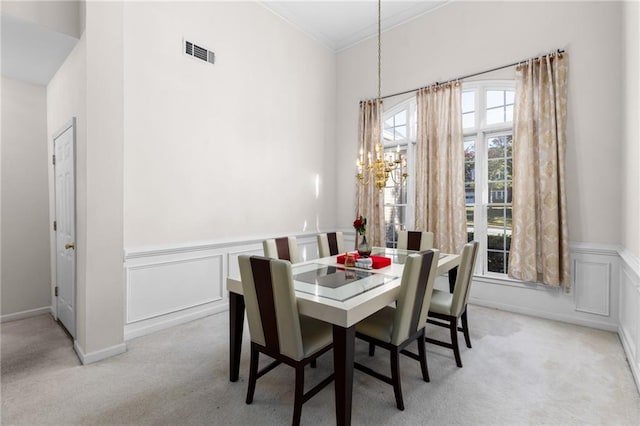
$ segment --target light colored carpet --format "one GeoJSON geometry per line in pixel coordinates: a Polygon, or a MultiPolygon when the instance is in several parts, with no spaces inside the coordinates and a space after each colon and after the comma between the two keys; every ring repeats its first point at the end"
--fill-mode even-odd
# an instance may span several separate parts
{"type": "MultiPolygon", "coordinates": [[[[293,370],[282,365],[259,380],[253,404],[244,404],[248,369],[248,332],[246,328],[240,380],[234,384],[228,381],[228,314],[222,313],[129,341],[127,353],[83,367],[75,356],[69,339],[49,315],[2,324],[1,373],[2,425],[205,425],[278,425],[291,423],[293,397],[293,370]]],[[[427,344],[431,383],[422,382],[418,363],[406,357],[401,358],[402,380],[406,410],[402,412],[395,409],[392,387],[356,371],[354,380],[353,425],[458,425],[577,424],[640,425],[640,399],[617,334],[473,306],[469,306],[469,316],[473,349],[462,348],[463,368],[457,368],[451,351],[427,344]]],[[[303,405],[302,423],[309,425],[330,425],[335,423],[333,384],[303,405]]],[[[367,344],[358,341],[356,359],[384,372],[388,371],[388,352],[378,348],[375,358],[367,357],[367,344]]],[[[325,376],[332,368],[332,355],[330,351],[320,359],[316,370],[306,369],[307,388],[325,376]]],[[[444,337],[449,333],[444,329],[429,326],[428,335],[444,337]]]]}

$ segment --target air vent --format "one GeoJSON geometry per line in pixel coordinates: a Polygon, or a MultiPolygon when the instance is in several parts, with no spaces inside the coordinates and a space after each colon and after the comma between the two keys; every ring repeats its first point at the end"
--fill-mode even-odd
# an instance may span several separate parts
{"type": "Polygon", "coordinates": [[[192,42],[184,40],[184,53],[197,59],[214,64],[215,62],[215,53],[192,42]]]}

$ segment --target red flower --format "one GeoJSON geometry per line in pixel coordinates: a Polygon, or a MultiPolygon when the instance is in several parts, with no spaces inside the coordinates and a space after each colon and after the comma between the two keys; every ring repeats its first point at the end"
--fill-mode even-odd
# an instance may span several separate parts
{"type": "Polygon", "coordinates": [[[353,225],[355,229],[360,235],[364,235],[366,232],[366,226],[367,220],[360,215],[353,223],[353,225]]]}

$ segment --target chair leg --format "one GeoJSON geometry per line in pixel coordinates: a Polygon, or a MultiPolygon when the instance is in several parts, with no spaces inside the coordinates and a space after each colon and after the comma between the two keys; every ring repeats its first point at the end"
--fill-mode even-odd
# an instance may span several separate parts
{"type": "Polygon", "coordinates": [[[419,358],[423,379],[426,382],[430,382],[428,371],[426,352],[425,343],[425,337],[423,332],[416,340],[417,341],[419,358]]]}
{"type": "Polygon", "coordinates": [[[370,342],[369,345],[369,356],[374,356],[375,354],[375,344],[370,342]]]}
{"type": "Polygon", "coordinates": [[[390,350],[391,375],[397,407],[400,410],[404,410],[404,406],[401,387],[399,365],[399,348],[394,349],[390,350]]]}
{"type": "Polygon", "coordinates": [[[458,342],[457,329],[457,317],[449,317],[450,325],[450,332],[451,336],[452,348],[454,352],[456,363],[458,367],[462,367],[462,363],[461,361],[458,342]]]}
{"type": "Polygon", "coordinates": [[[250,367],[250,373],[247,392],[246,401],[247,404],[251,404],[253,399],[256,385],[258,369],[259,359],[259,351],[251,344],[250,367]]]}
{"type": "Polygon", "coordinates": [[[472,348],[469,335],[468,323],[467,316],[467,311],[465,306],[465,310],[462,315],[461,318],[463,332],[467,348],[472,348]]]}
{"type": "Polygon", "coordinates": [[[304,365],[300,365],[295,368],[296,371],[295,376],[295,387],[294,408],[292,424],[294,426],[299,426],[300,424],[302,406],[303,402],[304,390],[304,365]]]}

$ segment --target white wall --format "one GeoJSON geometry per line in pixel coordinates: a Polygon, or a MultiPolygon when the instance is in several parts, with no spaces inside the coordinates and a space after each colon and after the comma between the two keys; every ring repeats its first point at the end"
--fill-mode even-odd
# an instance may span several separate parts
{"type": "Polygon", "coordinates": [[[49,233],[47,164],[49,158],[47,151],[46,88],[10,79],[2,78],[1,176],[1,243],[2,247],[1,274],[1,308],[2,320],[18,318],[24,314],[50,311],[51,303],[50,291],[51,285],[51,276],[49,268],[49,233]]]}
{"type": "Polygon", "coordinates": [[[335,61],[332,53],[255,2],[134,3],[125,3],[125,61],[124,241],[127,249],[148,246],[185,244],[314,231],[318,228],[329,229],[335,225],[334,173],[335,61]],[[216,65],[211,65],[184,55],[181,47],[183,36],[216,52],[216,65]],[[320,184],[316,194],[316,178],[320,184]]]}
{"type": "Polygon", "coordinates": [[[124,227],[126,306],[125,334],[127,338],[228,308],[225,277],[236,268],[238,253],[262,253],[261,238],[283,235],[298,235],[302,254],[315,258],[315,231],[335,227],[335,57],[333,53],[255,2],[133,3],[124,4],[124,130],[124,227]],[[216,52],[215,66],[182,54],[183,37],[216,52]]]}
{"type": "Polygon", "coordinates": [[[640,257],[640,162],[640,30],[640,4],[636,2],[628,2],[624,4],[623,15],[624,19],[623,28],[623,44],[624,48],[623,61],[623,75],[624,93],[623,116],[624,123],[623,140],[623,195],[622,221],[624,231],[622,235],[622,245],[636,257],[640,257]]]}
{"type": "MultiPolygon", "coordinates": [[[[618,77],[621,72],[620,33],[621,7],[619,3],[597,2],[453,2],[407,24],[385,32],[382,37],[382,95],[410,89],[507,64],[562,48],[569,53],[569,76],[567,172],[569,235],[571,241],[610,244],[619,244],[621,237],[621,228],[617,210],[621,204],[620,186],[621,182],[621,83],[618,77]]],[[[341,181],[353,180],[353,159],[356,152],[358,112],[358,100],[375,96],[375,40],[370,40],[338,54],[338,70],[337,139],[345,155],[338,159],[338,176],[341,181]]],[[[352,186],[339,187],[338,206],[353,206],[354,192],[352,186]]],[[[353,215],[353,211],[341,208],[338,223],[346,223],[353,215]]]]}

